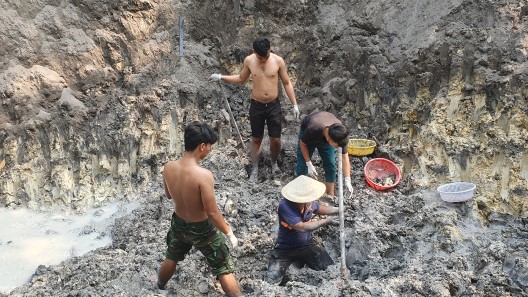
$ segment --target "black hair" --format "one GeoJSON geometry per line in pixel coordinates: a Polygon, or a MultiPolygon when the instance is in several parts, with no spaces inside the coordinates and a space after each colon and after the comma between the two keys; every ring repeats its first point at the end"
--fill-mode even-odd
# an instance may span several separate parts
{"type": "Polygon", "coordinates": [[[184,134],[185,151],[193,151],[202,143],[208,144],[212,144],[216,143],[218,137],[215,131],[206,123],[194,122],[186,126],[184,134]]]}
{"type": "Polygon", "coordinates": [[[259,37],[255,39],[253,43],[253,49],[255,52],[257,54],[262,57],[266,57],[270,48],[270,41],[265,37],[259,37]]]}
{"type": "Polygon", "coordinates": [[[337,143],[341,147],[346,147],[348,143],[348,132],[345,126],[339,123],[335,123],[330,126],[328,132],[331,139],[337,143]]]}

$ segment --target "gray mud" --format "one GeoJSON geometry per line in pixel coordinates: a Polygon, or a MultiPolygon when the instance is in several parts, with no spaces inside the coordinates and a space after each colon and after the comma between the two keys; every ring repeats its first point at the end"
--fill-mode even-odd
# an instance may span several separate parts
{"type": "MultiPolygon", "coordinates": [[[[216,147],[203,165],[212,170],[216,177],[216,191],[218,203],[241,242],[240,249],[232,251],[237,265],[236,276],[243,291],[250,296],[406,296],[525,296],[528,282],[527,255],[528,246],[526,221],[507,214],[492,213],[483,221],[482,211],[475,199],[462,203],[444,203],[435,192],[424,190],[404,194],[405,182],[395,189],[385,192],[375,191],[365,183],[360,170],[366,159],[352,158],[355,192],[352,198],[345,197],[346,265],[350,272],[347,278],[340,273],[340,259],[339,234],[337,227],[327,226],[315,232],[316,240],[323,243],[336,263],[325,272],[290,267],[286,286],[270,285],[263,280],[278,227],[276,211],[280,197],[280,186],[292,179],[289,174],[284,174],[280,180],[263,179],[259,184],[249,184],[243,166],[226,156],[238,154],[235,147],[216,147]]],[[[202,255],[194,250],[179,264],[175,275],[168,284],[166,292],[155,288],[156,275],[163,257],[165,245],[164,240],[170,221],[172,202],[163,197],[161,184],[144,193],[145,201],[141,208],[124,218],[119,219],[112,231],[114,239],[113,245],[67,261],[53,267],[41,267],[28,285],[15,289],[10,296],[222,296],[222,291],[210,272],[202,255]]],[[[287,173],[294,164],[285,162],[282,167],[287,173]]],[[[321,201],[333,205],[333,201],[321,201]]]]}
{"type": "MultiPolygon", "coordinates": [[[[528,70],[527,1],[411,0],[356,1],[342,0],[316,1],[180,1],[174,0],[64,1],[52,0],[30,1],[0,0],[0,165],[0,205],[6,207],[65,206],[79,212],[120,199],[140,200],[142,207],[116,222],[113,230],[114,244],[50,267],[40,266],[29,283],[12,291],[8,296],[222,296],[222,291],[199,254],[193,251],[181,264],[164,292],[155,288],[156,275],[163,257],[172,204],[163,197],[160,174],[164,162],[181,157],[184,125],[195,120],[206,121],[216,128],[221,138],[203,166],[214,172],[217,202],[243,244],[234,254],[237,266],[236,275],[245,294],[255,296],[528,296],[528,186],[528,93],[526,87],[528,70]],[[345,197],[346,259],[348,278],[343,277],[337,264],[322,272],[291,268],[288,283],[280,288],[262,281],[278,227],[276,212],[281,186],[292,179],[299,122],[292,121],[290,101],[283,98],[284,131],[280,181],[271,180],[266,138],[258,184],[247,182],[248,162],[222,101],[224,93],[228,99],[245,142],[250,139],[248,112],[251,84],[219,86],[206,81],[211,73],[237,74],[253,40],[258,34],[270,37],[273,51],[284,58],[297,95],[302,116],[319,109],[335,113],[351,131],[351,137],[377,138],[380,147],[368,158],[352,158],[353,198],[345,197]],[[403,180],[395,189],[379,193],[364,182],[362,168],[370,157],[389,157],[403,170],[403,180]],[[441,184],[459,180],[477,183],[474,199],[463,203],[444,203],[434,190],[441,184]],[[185,55],[179,56],[179,17],[185,17],[185,55]]],[[[315,233],[317,240],[323,243],[334,260],[339,263],[339,233],[336,227],[325,227],[315,233]]]]}

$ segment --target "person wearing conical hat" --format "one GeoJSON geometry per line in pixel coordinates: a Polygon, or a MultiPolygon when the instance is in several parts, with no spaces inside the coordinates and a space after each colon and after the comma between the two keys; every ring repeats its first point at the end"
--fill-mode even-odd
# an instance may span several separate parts
{"type": "Polygon", "coordinates": [[[319,204],[316,200],[325,194],[326,188],[325,184],[314,179],[301,174],[282,188],[281,193],[284,198],[279,202],[278,213],[280,225],[277,240],[269,261],[266,281],[271,284],[280,284],[285,282],[284,277],[289,266],[293,263],[305,265],[314,270],[324,270],[330,265],[334,263],[325,248],[314,241],[312,233],[315,230],[327,224],[338,225],[338,222],[331,218],[327,218],[318,220],[312,220],[315,215],[328,215],[337,214],[339,210],[337,207],[331,207],[319,204]]]}

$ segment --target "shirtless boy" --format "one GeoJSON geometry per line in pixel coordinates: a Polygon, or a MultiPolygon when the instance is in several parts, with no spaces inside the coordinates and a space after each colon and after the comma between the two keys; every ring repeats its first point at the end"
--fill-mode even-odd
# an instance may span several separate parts
{"type": "Polygon", "coordinates": [[[214,193],[214,178],[211,172],[204,168],[200,167],[199,162],[208,155],[217,139],[217,135],[211,127],[204,123],[195,122],[186,127],[184,138],[185,151],[181,159],[174,161],[170,161],[164,166],[163,175],[164,188],[167,198],[173,200],[174,206],[171,223],[166,240],[167,244],[166,257],[161,266],[158,277],[158,287],[163,290],[175,271],[177,262],[182,260],[194,245],[206,258],[213,275],[217,276],[224,291],[228,296],[240,296],[241,293],[234,275],[234,265],[226,241],[226,235],[232,246],[236,247],[238,241],[218,208],[214,193]]]}
{"type": "Polygon", "coordinates": [[[288,75],[286,66],[283,58],[271,52],[269,39],[263,37],[259,37],[253,41],[253,53],[245,58],[243,63],[243,67],[240,73],[236,75],[230,75],[212,74],[209,79],[215,81],[221,80],[233,84],[238,84],[246,82],[250,75],[253,81],[252,86],[251,103],[249,112],[252,138],[251,145],[250,157],[252,165],[252,170],[250,176],[250,181],[258,181],[258,163],[261,151],[261,146],[263,138],[265,125],[267,124],[270,144],[270,152],[272,167],[272,173],[275,175],[281,173],[277,164],[277,160],[281,147],[281,131],[282,127],[281,123],[282,117],[279,95],[278,80],[280,79],[284,87],[285,91],[293,106],[293,114],[295,119],[298,119],[300,115],[293,86],[288,75]]]}

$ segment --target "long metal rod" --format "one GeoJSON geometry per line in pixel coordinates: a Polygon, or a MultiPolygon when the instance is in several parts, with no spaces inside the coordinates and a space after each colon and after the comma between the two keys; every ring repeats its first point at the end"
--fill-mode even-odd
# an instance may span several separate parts
{"type": "Polygon", "coordinates": [[[223,90],[223,88],[222,84],[220,80],[218,80],[218,84],[223,97],[224,102],[227,108],[229,114],[234,125],[236,130],[239,137],[239,140],[244,150],[246,149],[245,144],[242,137],[238,127],[237,123],[233,114],[226,96],[223,90]]]}
{"type": "Polygon", "coordinates": [[[184,16],[180,16],[179,23],[179,56],[184,56],[184,16]]]}
{"type": "Polygon", "coordinates": [[[346,270],[345,245],[344,222],[344,214],[343,191],[343,184],[342,161],[342,148],[338,146],[338,192],[339,200],[338,198],[339,204],[339,230],[340,236],[341,258],[341,272],[345,275],[347,275],[346,270]]]}
{"type": "Polygon", "coordinates": [[[238,17],[240,16],[240,0],[233,0],[234,6],[235,16],[238,17]]]}

